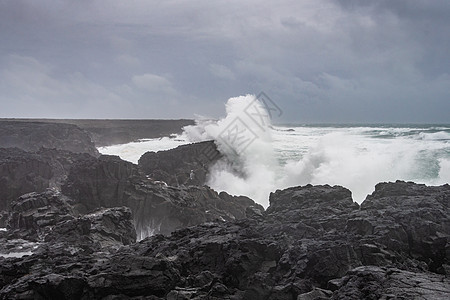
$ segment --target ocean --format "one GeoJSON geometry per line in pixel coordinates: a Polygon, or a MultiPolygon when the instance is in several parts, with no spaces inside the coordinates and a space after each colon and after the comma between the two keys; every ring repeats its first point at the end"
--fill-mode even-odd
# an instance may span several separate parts
{"type": "Polygon", "coordinates": [[[376,184],[380,182],[402,180],[431,185],[441,185],[450,182],[450,124],[402,124],[372,124],[305,125],[295,124],[273,125],[269,112],[257,120],[254,116],[262,116],[249,111],[248,105],[257,105],[256,110],[265,111],[251,96],[231,98],[227,104],[227,116],[219,120],[199,120],[195,126],[187,126],[182,134],[155,139],[145,139],[131,143],[99,148],[100,153],[118,155],[123,159],[136,163],[141,155],[148,151],[167,150],[187,143],[210,139],[214,139],[220,151],[227,157],[210,168],[210,177],[207,184],[218,191],[225,191],[234,195],[246,195],[267,208],[270,192],[288,187],[309,184],[341,185],[351,190],[354,201],[361,203],[367,195],[373,192],[376,184]]]}

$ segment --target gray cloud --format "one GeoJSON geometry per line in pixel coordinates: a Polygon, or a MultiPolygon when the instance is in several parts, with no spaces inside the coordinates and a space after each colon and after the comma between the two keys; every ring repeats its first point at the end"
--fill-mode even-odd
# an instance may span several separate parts
{"type": "Polygon", "coordinates": [[[192,117],[196,114],[218,117],[224,113],[223,103],[230,97],[264,90],[285,112],[279,122],[450,122],[450,70],[450,4],[446,1],[351,1],[222,1],[93,1],[7,1],[0,2],[0,84],[0,117],[26,117],[173,118],[192,117]]]}

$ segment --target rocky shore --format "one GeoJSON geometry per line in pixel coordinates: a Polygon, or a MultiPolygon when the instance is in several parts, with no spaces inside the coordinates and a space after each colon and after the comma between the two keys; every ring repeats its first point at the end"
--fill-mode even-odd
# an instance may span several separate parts
{"type": "MultiPolygon", "coordinates": [[[[266,210],[248,198],[219,193],[204,185],[210,160],[203,158],[205,146],[217,152],[212,142],[193,144],[162,152],[145,154],[137,166],[114,156],[99,156],[88,133],[74,125],[64,126],[61,138],[53,129],[42,133],[42,126],[52,129],[55,125],[13,125],[0,122],[0,133],[3,138],[0,144],[0,299],[450,299],[450,245],[450,185],[434,187],[401,181],[379,184],[360,206],[354,202],[350,190],[339,186],[301,186],[275,191],[270,195],[270,205],[266,210]],[[34,146],[35,134],[39,135],[40,147],[34,146]],[[77,143],[67,141],[67,136],[76,137],[77,143]]],[[[220,158],[220,154],[207,157],[220,158]]]]}
{"type": "MultiPolygon", "coordinates": [[[[1,122],[13,122],[30,123],[34,124],[38,123],[45,124],[51,123],[56,124],[73,125],[86,132],[90,137],[97,147],[108,146],[116,144],[123,144],[146,138],[156,138],[171,135],[169,134],[181,133],[183,127],[189,125],[194,125],[194,120],[183,119],[177,120],[135,120],[131,119],[119,120],[110,120],[106,119],[102,120],[82,119],[0,119],[0,128],[4,126],[1,122]]],[[[22,126],[30,126],[26,124],[22,126]]]]}

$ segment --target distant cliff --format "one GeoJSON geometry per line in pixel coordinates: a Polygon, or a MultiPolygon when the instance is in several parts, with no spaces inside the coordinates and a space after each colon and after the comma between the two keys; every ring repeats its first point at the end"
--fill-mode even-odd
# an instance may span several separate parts
{"type": "Polygon", "coordinates": [[[156,138],[170,135],[171,134],[181,133],[184,126],[195,124],[194,120],[183,119],[173,120],[166,120],[152,119],[148,120],[118,119],[34,119],[0,119],[0,122],[8,122],[10,121],[26,123],[46,123],[69,124],[75,125],[87,132],[97,147],[128,143],[141,139],[150,138],[156,138]]]}
{"type": "Polygon", "coordinates": [[[77,126],[71,124],[44,122],[29,122],[5,120],[0,120],[0,148],[9,148],[16,147],[26,151],[37,151],[42,148],[66,150],[76,153],[87,153],[94,156],[98,156],[99,154],[88,133],[77,126]]]}

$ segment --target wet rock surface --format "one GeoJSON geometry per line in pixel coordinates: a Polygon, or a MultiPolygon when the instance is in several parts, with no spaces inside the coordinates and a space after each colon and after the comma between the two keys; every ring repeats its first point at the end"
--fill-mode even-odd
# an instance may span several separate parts
{"type": "Polygon", "coordinates": [[[26,152],[18,148],[0,148],[0,210],[8,210],[12,201],[23,194],[35,191],[38,192],[42,192],[50,186],[50,182],[53,175],[53,171],[49,163],[39,155],[26,152]]]}
{"type": "Polygon", "coordinates": [[[16,200],[21,195],[31,192],[42,192],[49,188],[54,188],[59,189],[65,180],[72,166],[75,162],[88,160],[95,158],[86,153],[75,153],[70,151],[53,149],[48,149],[42,148],[38,151],[34,152],[28,152],[18,148],[0,148],[0,211],[9,209],[12,201],[16,200]]]}
{"type": "Polygon", "coordinates": [[[216,220],[227,221],[244,218],[247,207],[252,206],[263,208],[247,197],[235,197],[223,192],[219,194],[207,186],[186,185],[176,186],[165,185],[150,179],[142,173],[139,167],[131,163],[122,160],[116,156],[108,156],[104,155],[97,158],[91,158],[78,162],[73,165],[65,183],[62,187],[62,193],[76,200],[81,211],[89,211],[102,207],[128,206],[132,209],[136,227],[140,239],[152,234],[168,234],[177,229],[216,220]]]}
{"type": "Polygon", "coordinates": [[[164,151],[152,152],[148,152],[141,156],[139,160],[139,166],[152,180],[163,181],[172,186],[189,185],[204,185],[207,179],[208,170],[216,161],[222,157],[213,140],[203,142],[185,145],[180,146],[174,149],[164,151]]]}
{"type": "Polygon", "coordinates": [[[8,124],[1,122],[2,146],[17,146],[22,148],[0,148],[0,299],[450,299],[449,276],[450,186],[431,187],[408,182],[380,183],[360,206],[352,201],[350,190],[337,186],[305,186],[276,191],[270,195],[270,206],[266,211],[250,199],[216,192],[203,184],[209,164],[219,157],[212,142],[188,145],[170,151],[146,154],[137,166],[114,156],[99,156],[89,152],[91,141],[72,127],[62,126],[60,132],[51,125],[36,125],[48,130],[35,136],[25,126],[22,134],[8,129],[8,124]],[[71,142],[63,147],[68,136],[81,143],[77,149],[71,142]],[[27,143],[36,144],[35,138],[43,140],[39,148],[26,148],[27,143]],[[19,137],[26,138],[18,145],[19,137]]]}
{"type": "MultiPolygon", "coordinates": [[[[429,187],[412,183],[398,182],[378,184],[374,193],[360,207],[353,202],[349,191],[341,187],[321,186],[296,187],[272,193],[267,211],[252,207],[247,208],[247,218],[233,221],[216,221],[177,230],[170,235],[154,235],[137,243],[125,238],[130,228],[119,221],[127,217],[110,217],[108,213],[100,212],[98,216],[109,221],[95,222],[88,216],[77,216],[57,223],[52,231],[31,251],[32,255],[15,258],[0,258],[0,298],[109,299],[373,299],[448,299],[450,295],[448,236],[450,186],[429,187]],[[109,229],[94,229],[101,223],[109,229]],[[83,220],[91,220],[90,227],[84,225],[83,220]],[[64,238],[74,231],[76,238],[64,238]],[[109,234],[118,231],[120,239],[109,234]],[[430,205],[423,205],[428,198],[430,205]]],[[[35,205],[21,204],[31,210],[36,206],[43,207],[42,201],[35,200],[35,205]]],[[[39,197],[60,197],[49,192],[39,197]]],[[[46,206],[51,211],[62,205],[46,206]]]]}

